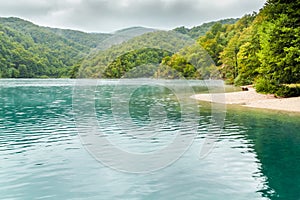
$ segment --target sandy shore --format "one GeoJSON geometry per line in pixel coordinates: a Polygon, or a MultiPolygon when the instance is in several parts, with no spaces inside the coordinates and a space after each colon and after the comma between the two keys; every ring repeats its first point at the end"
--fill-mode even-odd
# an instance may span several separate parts
{"type": "Polygon", "coordinates": [[[249,91],[234,92],[222,94],[200,94],[194,95],[191,97],[201,101],[215,102],[218,103],[235,104],[245,106],[247,107],[260,108],[276,110],[296,112],[300,112],[300,97],[290,98],[275,98],[274,95],[266,95],[257,93],[253,88],[249,88],[249,91]]]}

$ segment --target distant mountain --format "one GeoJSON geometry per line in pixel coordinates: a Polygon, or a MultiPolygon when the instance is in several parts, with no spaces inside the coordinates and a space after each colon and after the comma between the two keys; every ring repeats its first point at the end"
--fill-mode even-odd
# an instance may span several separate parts
{"type": "Polygon", "coordinates": [[[141,27],[130,27],[128,28],[127,28],[115,31],[114,34],[120,35],[124,35],[137,36],[145,33],[157,31],[156,29],[141,27]]]}
{"type": "Polygon", "coordinates": [[[228,19],[223,19],[218,21],[208,22],[210,23],[205,23],[199,26],[196,26],[190,29],[185,27],[184,26],[175,28],[174,30],[182,34],[185,34],[190,36],[191,38],[196,39],[200,37],[201,36],[205,35],[207,31],[209,31],[212,26],[217,23],[226,24],[234,24],[240,19],[238,18],[230,18],[228,19]]]}
{"type": "Polygon", "coordinates": [[[52,32],[58,35],[76,43],[78,43],[82,45],[87,46],[91,48],[97,48],[98,45],[104,40],[108,38],[114,34],[100,33],[89,33],[78,31],[66,29],[50,28],[45,28],[47,29],[51,32],[52,32]]]}
{"type": "Polygon", "coordinates": [[[101,46],[100,44],[97,48],[97,50],[106,50],[115,45],[119,45],[135,37],[137,37],[144,34],[154,32],[158,30],[142,27],[131,27],[129,28],[123,29],[115,31],[111,37],[106,40],[102,41],[101,46]]]}

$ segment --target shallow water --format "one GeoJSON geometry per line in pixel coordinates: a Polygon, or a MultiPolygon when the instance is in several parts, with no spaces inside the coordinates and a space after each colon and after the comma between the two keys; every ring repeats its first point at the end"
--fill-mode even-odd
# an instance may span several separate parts
{"type": "Polygon", "coordinates": [[[210,104],[194,102],[184,98],[176,91],[162,85],[141,85],[140,80],[116,86],[114,81],[99,81],[98,86],[82,92],[87,88],[76,86],[76,81],[66,80],[7,80],[1,79],[0,85],[0,199],[155,199],[292,199],[300,199],[300,119],[298,114],[228,106],[224,126],[211,124],[212,114],[210,104]],[[134,154],[143,155],[140,162],[135,163],[127,157],[122,157],[115,151],[110,151],[104,146],[102,150],[114,160],[121,161],[115,163],[103,162],[101,155],[91,149],[92,143],[87,145],[83,131],[94,118],[97,122],[97,130],[103,134],[99,136],[105,138],[128,155],[134,154]],[[175,146],[166,153],[150,157],[157,151],[171,146],[178,135],[187,135],[182,138],[193,138],[192,143],[184,143],[186,148],[175,146]],[[205,142],[212,137],[214,145],[205,156],[201,157],[201,151],[205,146],[205,142]],[[136,173],[140,169],[156,169],[150,172],[136,173]],[[211,132],[221,127],[221,131],[212,136],[211,132]],[[90,113],[90,106],[94,106],[95,113],[90,113]],[[164,160],[174,157],[165,165],[164,160]],[[193,107],[193,112],[186,107],[193,107]],[[87,99],[91,93],[92,99],[87,99]],[[191,129],[196,124],[196,130],[191,129]],[[127,109],[123,110],[124,105],[127,109]]]}

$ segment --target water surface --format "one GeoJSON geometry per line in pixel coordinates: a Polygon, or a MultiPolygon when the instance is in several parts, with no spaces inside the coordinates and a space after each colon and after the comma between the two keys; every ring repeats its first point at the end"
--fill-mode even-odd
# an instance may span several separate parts
{"type": "MultiPolygon", "coordinates": [[[[74,81],[68,80],[9,80],[1,79],[0,84],[0,193],[1,199],[150,199],[273,199],[300,199],[300,120],[298,114],[236,107],[227,108],[224,126],[216,141],[215,145],[208,155],[203,158],[199,157],[200,150],[209,134],[211,119],[211,113],[210,104],[199,102],[198,107],[199,111],[197,129],[195,139],[189,149],[176,161],[170,165],[154,172],[140,174],[121,172],[105,166],[93,158],[91,154],[87,152],[78,133],[72,105],[73,101],[74,81]]],[[[138,137],[128,137],[124,132],[124,127],[117,127],[112,121],[115,116],[111,107],[114,88],[113,81],[102,81],[95,91],[95,109],[100,128],[115,145],[128,151],[147,153],[166,146],[174,139],[176,131],[182,131],[179,124],[183,114],[177,94],[165,87],[157,87],[141,86],[140,81],[136,81],[137,88],[131,96],[128,113],[132,119],[132,123],[141,128],[151,124],[151,116],[157,117],[164,116],[164,126],[158,123],[154,127],[161,127],[158,135],[149,136],[145,142],[138,137]],[[159,109],[150,110],[155,105],[160,105],[159,109]]],[[[128,85],[118,85],[124,91],[128,90],[128,85]]],[[[122,119],[121,113],[117,119],[122,119]]]]}

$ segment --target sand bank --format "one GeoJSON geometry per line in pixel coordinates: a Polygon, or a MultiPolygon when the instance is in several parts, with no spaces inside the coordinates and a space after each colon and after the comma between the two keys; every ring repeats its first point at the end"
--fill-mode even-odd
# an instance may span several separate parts
{"type": "Polygon", "coordinates": [[[201,101],[204,101],[229,104],[235,104],[245,106],[247,107],[260,108],[276,110],[296,112],[300,112],[300,97],[290,98],[277,98],[273,96],[275,95],[266,95],[257,93],[253,88],[249,88],[249,91],[234,92],[222,94],[200,94],[194,95],[191,97],[201,101]]]}

